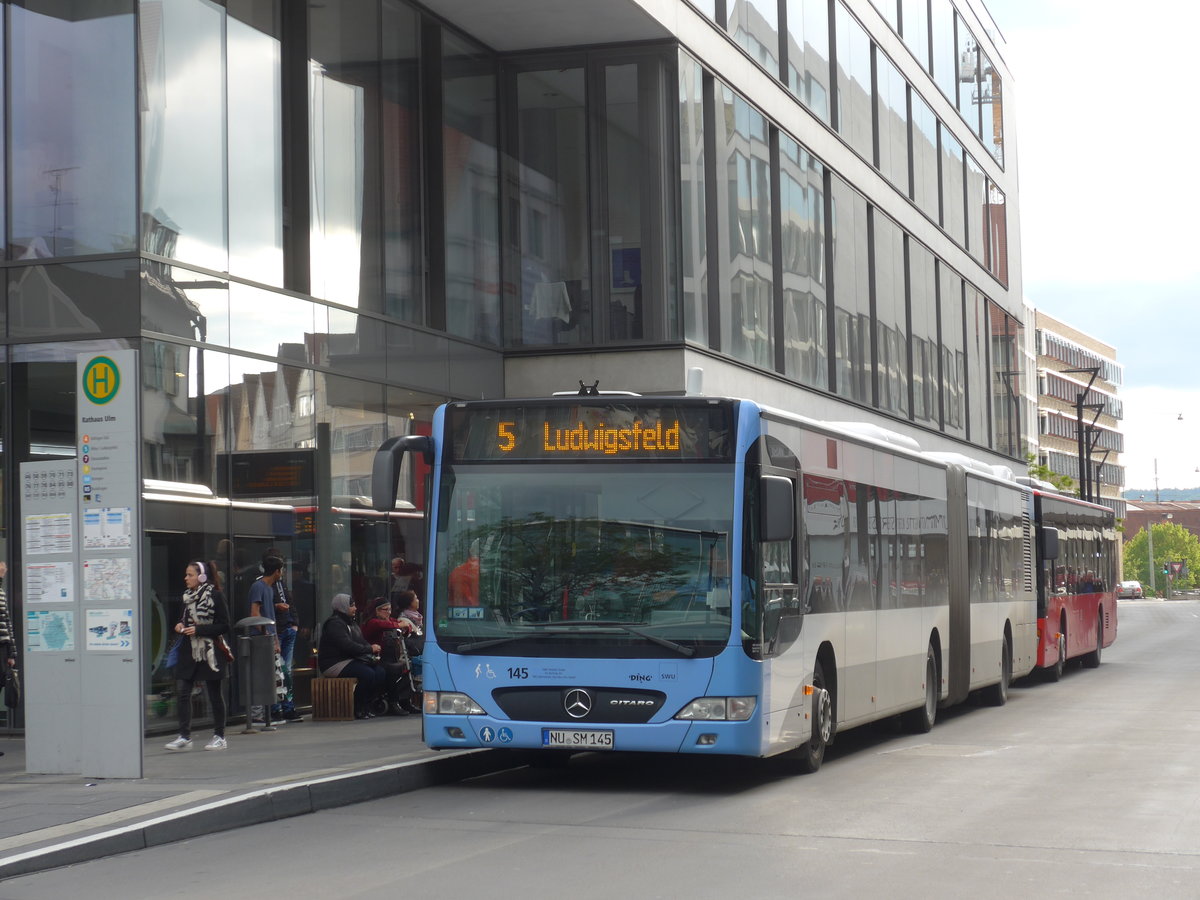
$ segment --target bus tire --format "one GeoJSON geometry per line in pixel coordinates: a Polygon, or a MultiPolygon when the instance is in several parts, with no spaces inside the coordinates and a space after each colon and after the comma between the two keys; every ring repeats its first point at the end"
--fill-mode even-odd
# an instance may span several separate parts
{"type": "Polygon", "coordinates": [[[1103,611],[1099,610],[1097,615],[1096,644],[1095,649],[1084,655],[1082,659],[1083,666],[1087,668],[1098,668],[1101,662],[1103,639],[1103,611]]]}
{"type": "Polygon", "coordinates": [[[985,687],[981,692],[982,699],[990,706],[1003,706],[1007,702],[1009,685],[1012,673],[1012,655],[1009,637],[1006,631],[1002,639],[1002,648],[1000,674],[1000,680],[995,684],[985,687]]]}
{"type": "Polygon", "coordinates": [[[1060,632],[1058,637],[1057,646],[1057,650],[1058,654],[1056,662],[1051,666],[1044,668],[1044,674],[1045,680],[1049,682],[1058,682],[1062,677],[1065,671],[1066,663],[1066,637],[1065,632],[1060,632]]]}
{"type": "Polygon", "coordinates": [[[814,664],[813,687],[822,689],[822,702],[814,709],[812,738],[792,752],[796,768],[800,774],[812,774],[819,770],[824,758],[826,748],[832,737],[834,719],[833,698],[828,689],[821,662],[817,660],[814,664]]]}
{"type": "Polygon", "coordinates": [[[937,662],[933,646],[931,643],[927,650],[925,673],[925,701],[922,706],[902,714],[902,723],[907,731],[917,734],[924,734],[930,732],[936,721],[939,689],[937,662]]]}

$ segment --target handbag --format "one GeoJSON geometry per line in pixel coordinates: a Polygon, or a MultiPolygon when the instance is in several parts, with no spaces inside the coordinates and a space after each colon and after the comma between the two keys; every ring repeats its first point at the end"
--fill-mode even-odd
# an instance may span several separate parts
{"type": "Polygon", "coordinates": [[[216,641],[217,649],[226,662],[232,663],[235,658],[231,649],[224,636],[217,636],[216,641]]]}
{"type": "Polygon", "coordinates": [[[7,678],[4,687],[4,705],[10,709],[14,709],[20,705],[21,699],[21,688],[18,670],[14,667],[8,671],[7,678]]]}
{"type": "Polygon", "coordinates": [[[175,641],[168,650],[163,665],[167,668],[173,668],[178,664],[180,651],[184,638],[181,634],[175,641]]]}

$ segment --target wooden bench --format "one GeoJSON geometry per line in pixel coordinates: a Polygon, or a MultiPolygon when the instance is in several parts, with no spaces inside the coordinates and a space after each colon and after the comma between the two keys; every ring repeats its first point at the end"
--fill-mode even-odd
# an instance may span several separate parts
{"type": "Polygon", "coordinates": [[[353,694],[358,679],[350,677],[317,677],[311,681],[312,701],[312,721],[345,721],[354,719],[354,703],[353,694]]]}

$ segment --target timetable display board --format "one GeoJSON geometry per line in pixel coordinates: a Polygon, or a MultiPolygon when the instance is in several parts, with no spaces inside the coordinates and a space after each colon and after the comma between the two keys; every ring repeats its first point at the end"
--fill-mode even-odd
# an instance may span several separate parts
{"type": "Polygon", "coordinates": [[[734,445],[732,404],[728,402],[663,402],[648,398],[609,400],[580,398],[573,402],[538,402],[515,404],[452,404],[447,410],[448,454],[451,462],[638,460],[730,462],[734,445]]]}

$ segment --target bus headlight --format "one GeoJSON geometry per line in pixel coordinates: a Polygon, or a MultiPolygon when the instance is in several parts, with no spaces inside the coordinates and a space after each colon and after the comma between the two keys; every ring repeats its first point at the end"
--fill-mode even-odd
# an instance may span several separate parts
{"type": "Polygon", "coordinates": [[[486,712],[470,697],[463,693],[449,692],[424,691],[424,714],[461,715],[482,715],[486,712]]]}
{"type": "Polygon", "coordinates": [[[743,697],[704,697],[695,699],[681,709],[674,718],[681,720],[705,720],[746,721],[754,714],[757,698],[753,696],[743,697]]]}

